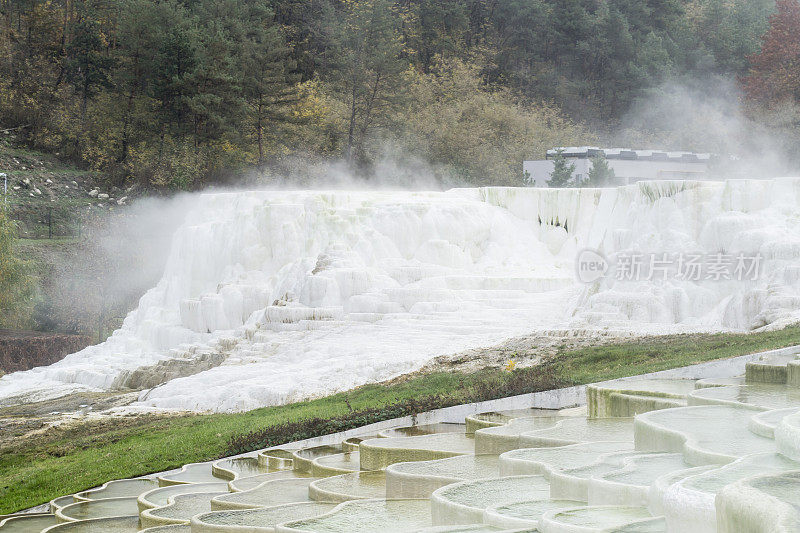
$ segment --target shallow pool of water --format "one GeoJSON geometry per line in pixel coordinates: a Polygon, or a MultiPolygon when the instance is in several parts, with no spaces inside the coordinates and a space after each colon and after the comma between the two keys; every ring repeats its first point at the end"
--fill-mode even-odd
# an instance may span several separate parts
{"type": "Polygon", "coordinates": [[[520,446],[525,447],[551,446],[585,442],[612,441],[633,441],[634,435],[633,418],[605,418],[599,419],[577,418],[570,418],[558,422],[555,427],[522,434],[520,438],[520,446]]]}
{"type": "Polygon", "coordinates": [[[230,482],[231,487],[240,492],[253,489],[265,482],[281,479],[298,479],[312,477],[307,473],[294,470],[282,470],[280,471],[272,472],[241,478],[230,482]]]}
{"type": "Polygon", "coordinates": [[[214,498],[212,502],[212,509],[217,510],[254,508],[274,506],[289,503],[309,501],[308,485],[317,478],[310,478],[285,479],[270,481],[264,483],[253,489],[244,492],[227,494],[214,498]]]}
{"type": "Polygon", "coordinates": [[[459,480],[466,480],[497,477],[499,473],[499,457],[494,455],[465,455],[455,457],[435,460],[414,462],[397,463],[389,466],[388,470],[393,472],[424,477],[436,476],[459,480]]]}
{"type": "Polygon", "coordinates": [[[328,455],[315,459],[314,465],[322,467],[324,469],[328,469],[356,471],[360,470],[360,456],[359,452],[347,452],[330,455],[328,455]]]}
{"type": "Polygon", "coordinates": [[[458,453],[472,453],[474,450],[474,438],[460,433],[445,433],[443,434],[435,434],[406,437],[386,438],[371,439],[362,443],[362,445],[367,444],[372,447],[383,448],[412,449],[421,450],[443,451],[458,453]]]}
{"type": "Polygon", "coordinates": [[[350,502],[346,502],[329,514],[314,518],[286,523],[278,531],[311,531],[321,533],[406,533],[431,525],[431,516],[429,500],[357,500],[350,502]]]}
{"type": "MultiPolygon", "coordinates": [[[[642,422],[642,427],[637,427],[637,432],[642,431],[644,435],[652,434],[648,426],[652,425],[671,434],[681,434],[689,444],[705,453],[718,454],[733,458],[752,454],[773,452],[777,450],[774,440],[755,434],[748,429],[749,420],[755,414],[753,410],[739,407],[718,405],[709,405],[656,411],[640,415],[638,419],[642,422]]],[[[667,443],[662,449],[655,440],[651,439],[648,446],[664,451],[671,451],[667,443]]],[[[717,390],[712,388],[702,390],[717,390]]]]}
{"type": "Polygon", "coordinates": [[[162,519],[177,521],[187,521],[193,516],[200,513],[211,511],[211,500],[215,497],[228,493],[208,493],[186,494],[175,496],[172,502],[166,506],[146,511],[147,515],[162,519]]]}
{"type": "Polygon", "coordinates": [[[294,456],[302,458],[311,461],[315,459],[329,455],[342,453],[341,447],[335,446],[326,446],[321,446],[306,448],[294,452],[294,456]]]}
{"type": "Polygon", "coordinates": [[[603,479],[628,485],[641,486],[649,486],[660,476],[689,468],[690,465],[686,464],[682,454],[657,454],[631,457],[625,461],[622,471],[610,473],[602,476],[603,479]]]}
{"type": "Polygon", "coordinates": [[[44,516],[15,517],[0,519],[0,532],[5,533],[40,533],[46,528],[54,525],[58,522],[54,515],[42,515],[44,516]]]}
{"type": "Polygon", "coordinates": [[[794,462],[779,454],[762,454],[744,458],[735,462],[714,470],[692,476],[681,482],[685,487],[710,494],[716,494],[725,486],[745,478],[762,474],[777,473],[800,469],[800,463],[794,462]]]}
{"type": "Polygon", "coordinates": [[[219,481],[222,479],[212,474],[212,465],[210,463],[194,464],[186,465],[182,471],[158,477],[162,484],[183,483],[199,483],[219,481]]]}
{"type": "Polygon", "coordinates": [[[126,498],[119,498],[95,500],[86,502],[74,503],[63,508],[58,512],[69,519],[78,520],[85,520],[97,518],[117,517],[124,516],[138,515],[139,511],[136,497],[128,497],[126,498]]]}
{"type": "Polygon", "coordinates": [[[310,487],[317,490],[315,499],[323,500],[342,501],[350,499],[386,498],[386,477],[383,471],[361,472],[346,474],[324,478],[313,482],[310,487]]]}
{"type": "Polygon", "coordinates": [[[435,497],[444,501],[473,508],[482,509],[499,505],[522,501],[537,500],[549,497],[550,487],[546,479],[540,476],[517,476],[464,482],[438,489],[434,494],[435,497]]]}
{"type": "Polygon", "coordinates": [[[465,424],[449,423],[435,423],[433,424],[427,424],[412,426],[393,428],[382,431],[378,434],[382,437],[404,437],[445,433],[465,433],[466,428],[465,424]]]}
{"type": "Polygon", "coordinates": [[[239,477],[246,477],[268,472],[266,468],[259,465],[258,459],[253,457],[239,457],[241,458],[225,459],[217,462],[216,465],[217,466],[234,473],[239,477]]]}
{"type": "Polygon", "coordinates": [[[684,397],[695,390],[695,380],[685,379],[627,379],[614,381],[606,383],[594,384],[591,386],[599,389],[610,390],[633,394],[641,394],[655,396],[663,395],[667,396],[684,397]]]}
{"type": "Polygon", "coordinates": [[[596,442],[594,443],[584,443],[560,447],[538,448],[527,448],[510,451],[500,455],[501,472],[505,475],[536,474],[546,474],[550,472],[584,467],[595,464],[599,458],[607,454],[623,452],[633,452],[633,442],[596,442]]]}
{"type": "Polygon", "coordinates": [[[195,516],[192,521],[198,524],[206,524],[222,526],[255,527],[271,527],[284,522],[304,519],[321,515],[331,511],[339,504],[333,503],[308,502],[302,503],[287,504],[263,509],[228,511],[216,511],[195,516]]]}
{"type": "Polygon", "coordinates": [[[755,479],[748,482],[749,485],[779,500],[792,506],[798,511],[800,511],[800,473],[796,472],[790,472],[790,473],[755,479]]]}
{"type": "Polygon", "coordinates": [[[548,498],[544,499],[530,500],[492,507],[486,510],[485,521],[490,524],[497,525],[503,525],[509,528],[514,527],[536,527],[544,514],[551,511],[558,510],[571,509],[585,505],[584,502],[569,500],[553,500],[548,498]]]}
{"type": "Polygon", "coordinates": [[[625,526],[635,522],[654,518],[645,508],[635,507],[627,507],[601,506],[599,507],[585,507],[559,511],[549,517],[553,522],[591,528],[611,528],[625,526]]]}
{"type": "Polygon", "coordinates": [[[228,490],[228,484],[222,481],[213,483],[191,484],[183,484],[160,488],[149,491],[140,496],[140,500],[152,507],[160,507],[167,504],[169,498],[180,494],[184,494],[206,492],[222,492],[228,490]]]}
{"type": "Polygon", "coordinates": [[[800,408],[800,388],[787,387],[786,385],[766,384],[760,383],[722,387],[713,387],[697,390],[690,395],[690,405],[697,405],[711,403],[736,403],[760,409],[780,409],[793,407],[800,408]]]}
{"type": "Polygon", "coordinates": [[[152,479],[129,479],[109,482],[105,486],[95,489],[88,490],[78,494],[79,497],[93,500],[110,498],[127,497],[135,497],[145,492],[158,487],[157,481],[152,479]]]}
{"type": "Polygon", "coordinates": [[[134,533],[139,531],[139,520],[138,516],[130,516],[132,517],[109,518],[88,520],[84,521],[60,524],[50,529],[48,533],[134,533]]]}

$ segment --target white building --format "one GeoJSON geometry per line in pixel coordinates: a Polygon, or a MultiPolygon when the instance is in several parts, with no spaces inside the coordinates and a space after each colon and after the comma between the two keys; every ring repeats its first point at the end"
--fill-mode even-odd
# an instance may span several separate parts
{"type": "Polygon", "coordinates": [[[688,152],[670,152],[651,150],[634,150],[623,148],[606,149],[595,147],[567,147],[547,151],[545,160],[523,161],[523,172],[529,185],[546,187],[554,167],[553,159],[557,154],[558,150],[562,150],[562,155],[575,165],[575,176],[578,181],[586,180],[592,165],[592,158],[603,155],[616,176],[615,182],[607,185],[622,185],[645,180],[708,179],[708,165],[712,158],[712,154],[700,154],[688,152]]]}

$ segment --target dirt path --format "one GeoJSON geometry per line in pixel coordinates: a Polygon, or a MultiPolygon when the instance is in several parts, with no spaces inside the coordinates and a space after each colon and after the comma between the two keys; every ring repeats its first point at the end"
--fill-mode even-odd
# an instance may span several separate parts
{"type": "Polygon", "coordinates": [[[614,332],[580,332],[564,330],[539,333],[514,338],[495,346],[470,349],[454,354],[435,357],[414,375],[440,371],[474,372],[482,368],[505,366],[512,360],[517,367],[530,367],[550,358],[561,352],[589,346],[599,346],[637,338],[639,335],[614,332]]]}
{"type": "Polygon", "coordinates": [[[75,393],[61,398],[0,408],[0,450],[13,442],[40,438],[52,428],[78,425],[91,420],[109,419],[111,415],[107,411],[112,408],[127,406],[137,399],[139,393],[75,393]]]}

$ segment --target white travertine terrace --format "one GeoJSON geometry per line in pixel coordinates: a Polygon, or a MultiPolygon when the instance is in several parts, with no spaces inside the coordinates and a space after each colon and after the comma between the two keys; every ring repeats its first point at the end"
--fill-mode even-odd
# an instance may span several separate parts
{"type": "Polygon", "coordinates": [[[137,499],[140,512],[149,509],[163,506],[168,504],[171,499],[178,495],[197,493],[201,492],[206,493],[218,492],[227,490],[228,484],[221,480],[219,482],[205,483],[193,483],[176,485],[154,489],[139,494],[137,499]]]}
{"type": "Polygon", "coordinates": [[[267,531],[274,531],[274,526],[280,523],[314,517],[332,511],[339,503],[304,502],[275,506],[263,509],[232,511],[216,511],[209,513],[198,514],[191,519],[191,529],[196,533],[206,533],[232,531],[242,531],[234,528],[249,528],[250,532],[267,531]]]}
{"type": "Polygon", "coordinates": [[[386,498],[386,480],[384,471],[367,471],[335,475],[314,481],[309,486],[309,495],[312,500],[327,502],[342,502],[357,499],[386,498]]]}
{"type": "Polygon", "coordinates": [[[307,478],[283,479],[267,481],[250,490],[211,497],[211,510],[230,510],[263,508],[281,504],[285,504],[297,502],[310,501],[309,485],[318,478],[307,478]]]}
{"type": "Polygon", "coordinates": [[[549,483],[541,476],[506,476],[502,477],[460,482],[443,487],[433,492],[430,499],[432,516],[434,525],[461,524],[480,523],[487,508],[503,503],[546,498],[549,494],[549,483]]]}
{"type": "Polygon", "coordinates": [[[437,489],[457,482],[496,477],[500,475],[499,456],[490,454],[478,455],[469,454],[445,459],[397,463],[390,465],[386,468],[386,498],[427,498],[437,489]]]}
{"type": "Polygon", "coordinates": [[[134,515],[138,513],[137,499],[134,497],[119,497],[78,502],[65,506],[55,511],[56,518],[60,521],[65,522],[70,522],[102,518],[111,518],[130,515],[134,515]]]}
{"type": "Polygon", "coordinates": [[[488,421],[489,426],[467,434],[467,425],[439,424],[379,431],[386,437],[360,439],[348,434],[347,452],[339,445],[273,448],[239,457],[189,465],[171,473],[133,480],[112,481],[98,488],[51,501],[51,514],[0,517],[0,533],[80,532],[85,533],[169,532],[398,533],[490,532],[593,533],[796,533],[800,527],[800,449],[796,441],[800,407],[793,404],[797,386],[787,379],[791,372],[762,368],[797,361],[795,357],[760,362],[744,379],[662,380],[636,378],[590,385],[587,410],[515,411],[469,415],[473,425],[488,421]],[[680,403],[676,408],[649,400],[661,397],[680,403]],[[606,414],[605,418],[578,416],[580,412],[606,414]],[[539,447],[522,447],[534,440],[539,447]],[[774,378],[787,375],[785,384],[774,378]],[[617,416],[635,413],[633,419],[617,416]]]}
{"type": "MultiPolygon", "coordinates": [[[[614,334],[734,330],[783,325],[800,317],[800,178],[714,182],[646,182],[610,189],[481,188],[431,192],[385,191],[257,191],[201,194],[176,234],[163,276],[106,342],[86,349],[50,366],[0,377],[0,404],[20,403],[84,390],[141,389],[137,408],[239,411],[340,391],[415,370],[436,356],[495,344],[512,337],[551,330],[582,330],[614,334]],[[732,255],[762,258],[758,279],[723,281],[711,279],[619,280],[612,276],[587,286],[575,281],[575,260],[582,249],[594,249],[612,259],[626,253],[732,255]]],[[[788,364],[773,378],[800,381],[800,365],[788,364]]]]}
{"type": "Polygon", "coordinates": [[[796,461],[800,462],[800,409],[796,413],[785,416],[778,424],[774,432],[779,451],[787,457],[796,461]]]}
{"type": "Polygon", "coordinates": [[[148,528],[169,525],[176,525],[187,524],[192,517],[202,512],[211,511],[211,498],[216,495],[221,495],[225,493],[197,493],[193,494],[185,494],[176,496],[171,499],[169,504],[157,508],[144,511],[139,514],[141,528],[148,528]]]}

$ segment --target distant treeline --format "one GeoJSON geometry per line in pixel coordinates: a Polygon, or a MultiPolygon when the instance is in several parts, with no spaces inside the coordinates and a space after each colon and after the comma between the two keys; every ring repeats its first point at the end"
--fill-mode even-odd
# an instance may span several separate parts
{"type": "MultiPolygon", "coordinates": [[[[561,143],[591,142],[600,125],[614,124],[646,91],[676,76],[722,74],[746,80],[776,8],[774,0],[35,0],[0,0],[0,128],[15,128],[16,137],[31,146],[56,153],[86,167],[104,171],[118,183],[134,181],[155,187],[192,188],[246,168],[280,165],[297,156],[341,158],[366,174],[389,151],[413,155],[432,167],[474,183],[519,183],[521,160],[561,143]]],[[[770,83],[751,83],[752,91],[769,92],[770,83]]],[[[795,9],[798,0],[781,0],[785,11],[795,9]]]]}

